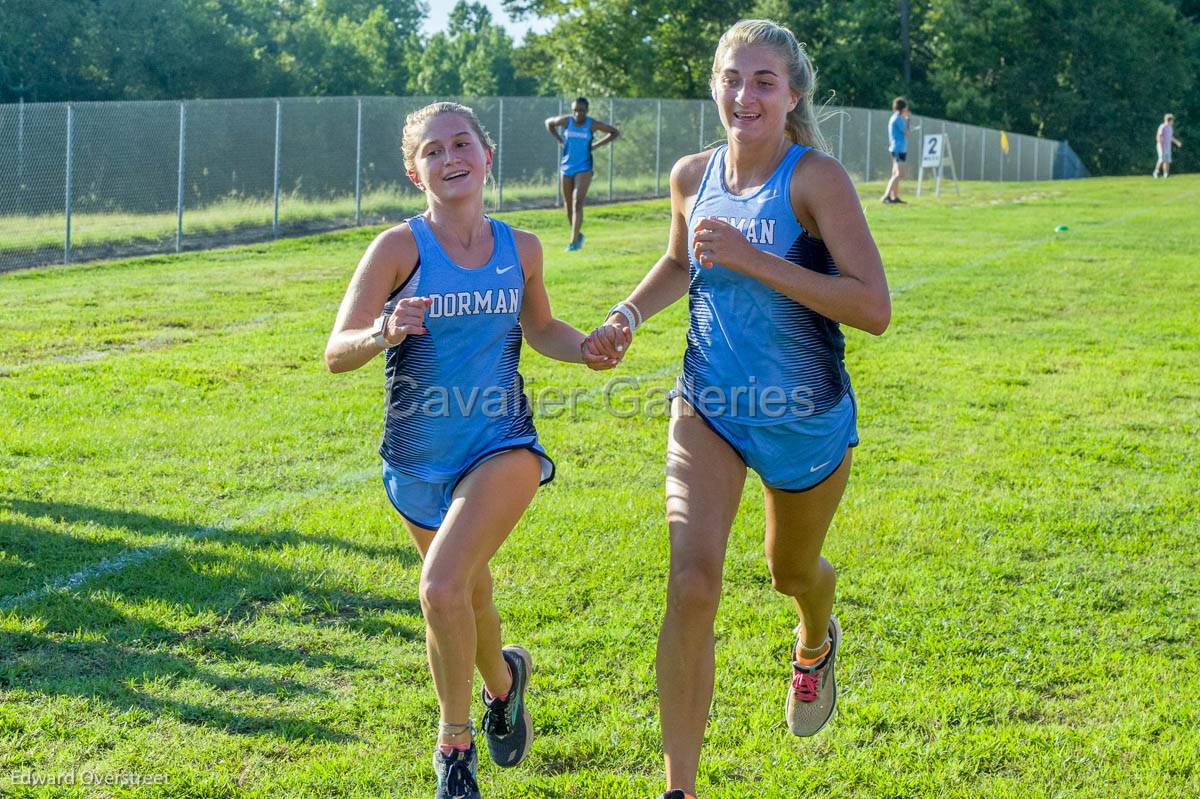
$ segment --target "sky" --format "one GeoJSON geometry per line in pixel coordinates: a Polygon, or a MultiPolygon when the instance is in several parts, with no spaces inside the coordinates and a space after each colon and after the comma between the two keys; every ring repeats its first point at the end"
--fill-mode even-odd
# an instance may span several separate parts
{"type": "MultiPolygon", "coordinates": [[[[526,32],[531,30],[538,33],[543,33],[550,29],[550,24],[544,20],[527,19],[517,22],[512,21],[505,12],[500,0],[480,0],[491,12],[494,20],[508,31],[515,43],[520,44],[526,32]]],[[[429,11],[422,29],[424,35],[444,31],[448,23],[449,15],[457,0],[427,0],[429,11]]]]}

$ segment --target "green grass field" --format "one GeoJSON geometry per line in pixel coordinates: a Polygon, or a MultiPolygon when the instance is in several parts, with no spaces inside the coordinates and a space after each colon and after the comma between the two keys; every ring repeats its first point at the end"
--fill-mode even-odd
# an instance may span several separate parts
{"type": "MultiPolygon", "coordinates": [[[[848,364],[859,398],[861,447],[825,552],[840,572],[837,612],[845,630],[839,716],[816,739],[792,739],[782,722],[792,611],[771,589],[762,554],[762,497],[752,476],[732,535],[718,635],[718,680],[699,788],[704,799],[831,797],[1192,797],[1200,795],[1200,286],[1197,176],[1029,184],[964,184],[962,194],[882,208],[877,184],[862,189],[894,294],[893,326],[881,339],[848,330],[848,364]]],[[[348,277],[374,230],[363,229],[243,248],[0,275],[0,794],[21,797],[429,797],[436,714],[416,590],[419,564],[377,480],[383,365],[330,376],[320,355],[348,277]],[[89,775],[165,780],[165,784],[83,786],[89,775]]],[[[652,660],[668,566],[662,499],[665,417],[615,418],[605,406],[602,375],[525,352],[523,371],[531,391],[582,389],[575,413],[543,413],[538,430],[559,468],[493,563],[506,638],[528,646],[538,663],[530,698],[539,736],[528,762],[510,772],[482,764],[485,797],[646,799],[662,791],[652,660]]],[[[506,215],[544,238],[550,294],[559,317],[588,328],[634,285],[665,245],[667,204],[659,200],[589,209],[587,250],[568,256],[560,212],[506,215]]],[[[641,377],[641,392],[669,387],[681,359],[687,310],[682,302],[647,323],[618,374],[641,377]]]]}

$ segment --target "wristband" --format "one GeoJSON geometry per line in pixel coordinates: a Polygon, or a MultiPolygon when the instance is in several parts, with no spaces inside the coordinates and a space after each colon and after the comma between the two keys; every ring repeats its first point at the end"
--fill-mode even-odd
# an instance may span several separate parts
{"type": "Polygon", "coordinates": [[[375,344],[385,350],[392,346],[387,341],[385,337],[386,329],[386,324],[389,314],[384,313],[377,318],[372,337],[375,344]]]}
{"type": "Polygon", "coordinates": [[[629,323],[630,332],[633,333],[642,325],[643,320],[639,309],[633,303],[626,301],[622,301],[613,307],[608,314],[610,316],[614,313],[618,313],[624,316],[629,323]]]}

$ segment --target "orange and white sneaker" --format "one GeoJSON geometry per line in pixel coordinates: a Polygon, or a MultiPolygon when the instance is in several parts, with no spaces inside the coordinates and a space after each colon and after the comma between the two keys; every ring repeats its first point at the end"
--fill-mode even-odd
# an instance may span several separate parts
{"type": "Polygon", "coordinates": [[[828,635],[829,649],[816,663],[806,664],[795,660],[795,653],[800,645],[800,628],[796,627],[797,641],[792,651],[792,678],[788,693],[786,712],[789,729],[795,735],[805,737],[814,735],[826,725],[832,716],[836,707],[837,691],[834,668],[841,637],[841,630],[836,618],[831,617],[828,635]]]}

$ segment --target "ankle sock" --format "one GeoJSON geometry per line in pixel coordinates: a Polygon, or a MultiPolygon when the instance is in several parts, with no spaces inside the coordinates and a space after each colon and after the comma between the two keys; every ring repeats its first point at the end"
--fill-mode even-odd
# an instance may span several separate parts
{"type": "Polygon", "coordinates": [[[817,664],[827,655],[831,648],[831,641],[827,638],[824,642],[818,655],[809,657],[801,655],[799,650],[794,651],[794,658],[796,662],[806,666],[812,666],[817,664]]]}

